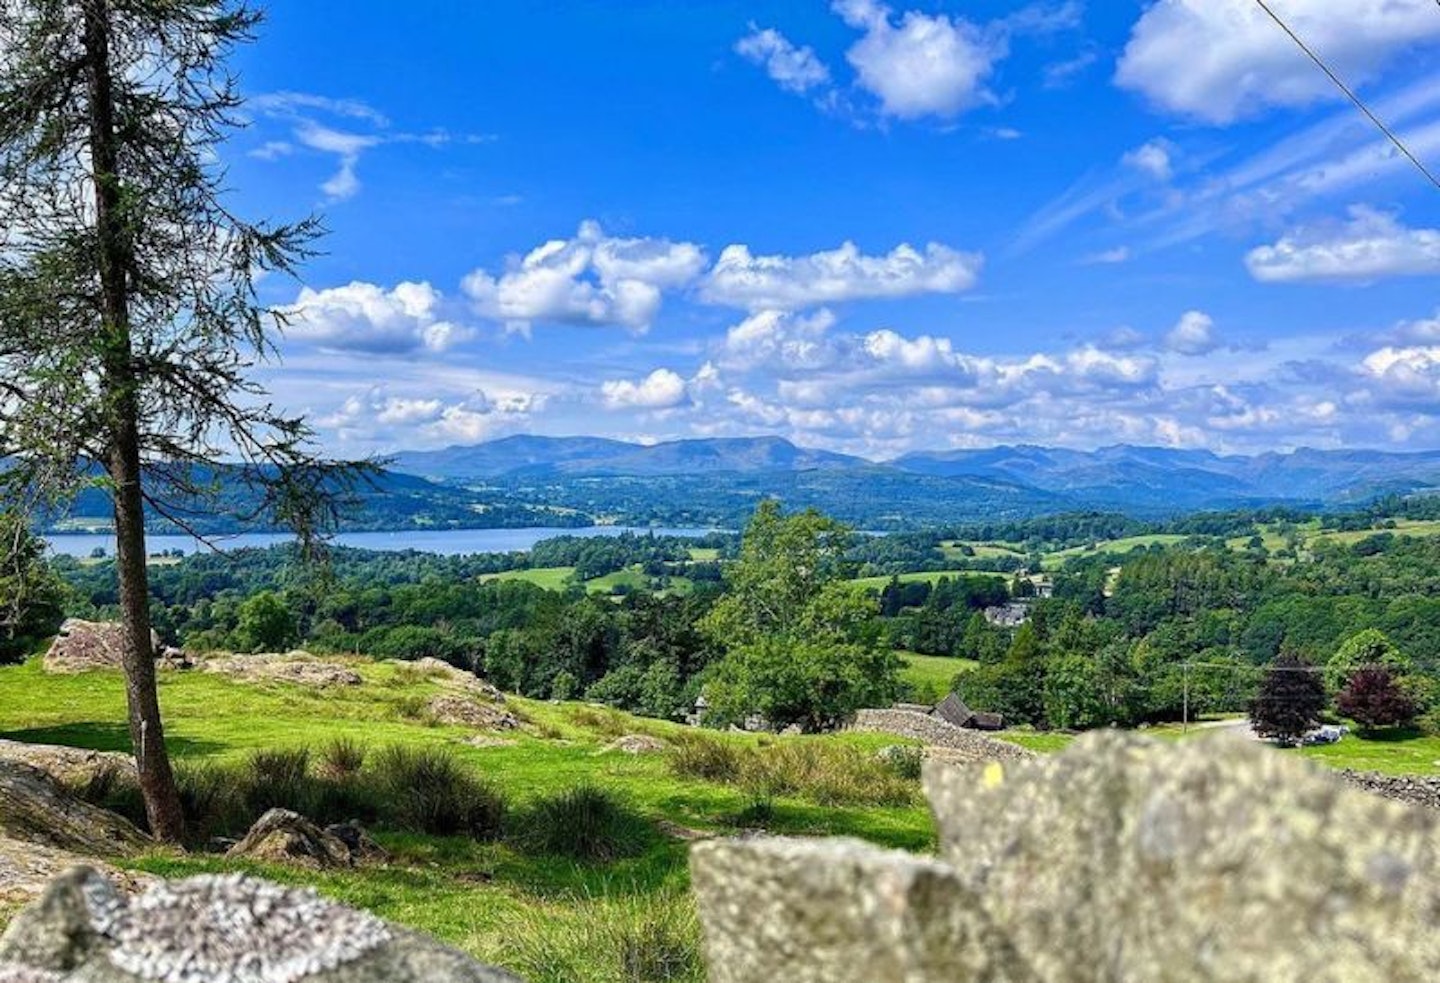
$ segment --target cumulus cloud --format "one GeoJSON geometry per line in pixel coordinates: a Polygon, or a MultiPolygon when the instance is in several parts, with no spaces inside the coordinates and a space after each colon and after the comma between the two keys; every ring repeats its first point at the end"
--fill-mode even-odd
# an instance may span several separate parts
{"type": "Polygon", "coordinates": [[[327,350],[382,354],[408,354],[420,352],[441,353],[472,336],[469,329],[442,317],[443,295],[428,283],[403,282],[389,290],[374,284],[357,281],[344,286],[319,290],[303,287],[296,301],[286,310],[288,338],[309,342],[327,350]]]}
{"type": "Polygon", "coordinates": [[[493,274],[482,269],[467,275],[462,287],[482,316],[503,322],[513,330],[528,331],[533,321],[620,327],[643,334],[660,311],[664,290],[681,288],[695,280],[704,269],[706,256],[697,244],[652,238],[617,238],[608,236],[597,222],[586,221],[573,239],[549,241],[522,257],[511,257],[502,273],[493,274]]]}
{"type": "Polygon", "coordinates": [[[961,252],[933,242],[922,251],[904,243],[883,256],[866,256],[850,241],[836,249],[803,256],[766,255],[756,257],[746,245],[732,245],[724,249],[702,285],[702,297],[712,303],[750,309],[790,309],[869,298],[891,298],[931,293],[959,293],[973,288],[983,261],[978,254],[961,252]]]}
{"type": "Polygon", "coordinates": [[[1433,414],[1440,409],[1440,345],[1401,347],[1387,346],[1369,354],[1361,363],[1361,369],[1368,384],[1367,396],[1375,403],[1384,408],[1420,411],[1433,414]]]}
{"type": "Polygon", "coordinates": [[[1408,229],[1393,215],[1362,206],[1351,207],[1349,222],[1296,229],[1273,244],[1255,248],[1246,255],[1246,265],[1256,280],[1268,283],[1289,283],[1311,281],[1369,281],[1395,277],[1440,274],[1440,229],[1408,229]]]}
{"type": "Polygon", "coordinates": [[[823,309],[808,316],[773,309],[758,311],[729,329],[720,348],[719,359],[725,368],[747,369],[765,365],[793,368],[818,368],[833,362],[837,356],[834,347],[827,342],[826,334],[836,321],[831,311],[823,309]]]}
{"type": "MultiPolygon", "coordinates": [[[[1140,93],[1161,110],[1221,126],[1270,108],[1306,105],[1323,100],[1344,99],[1335,87],[1296,47],[1294,43],[1254,0],[1160,0],[1146,8],[1134,27],[1115,74],[1118,85],[1140,93]]],[[[1289,25],[1350,82],[1359,83],[1378,74],[1397,53],[1409,47],[1440,38],[1440,19],[1432,0],[1293,0],[1277,6],[1289,25]]]]}
{"type": "Polygon", "coordinates": [[[1173,145],[1169,141],[1162,139],[1156,139],[1148,142],[1123,156],[1123,163],[1152,177],[1161,182],[1169,181],[1173,173],[1172,166],[1173,145]]]}
{"type": "Polygon", "coordinates": [[[882,113],[905,120],[929,116],[952,118],[976,104],[994,100],[984,84],[1007,51],[1002,37],[962,18],[907,11],[896,20],[891,9],[875,0],[835,0],[834,9],[851,26],[865,33],[847,52],[847,60],[856,71],[858,84],[880,100],[882,113]]]}
{"type": "Polygon", "coordinates": [[[1171,351],[1188,356],[1197,356],[1209,354],[1220,347],[1220,342],[1216,339],[1213,319],[1204,312],[1193,310],[1183,314],[1177,323],[1165,337],[1165,345],[1171,351]]]}
{"type": "Polygon", "coordinates": [[[752,22],[749,34],[736,43],[735,52],[755,64],[764,67],[769,77],[785,90],[801,94],[830,83],[830,71],[809,46],[797,47],[777,30],[760,28],[752,22]]]}
{"type": "Polygon", "coordinates": [[[546,398],[543,394],[508,392],[493,398],[480,390],[461,397],[441,396],[395,395],[386,386],[372,386],[362,392],[349,394],[334,410],[316,416],[316,425],[334,432],[342,443],[363,446],[415,447],[458,442],[469,443],[521,429],[529,423],[533,414],[544,407],[546,398]]]}
{"type": "Polygon", "coordinates": [[[603,382],[601,388],[602,399],[607,407],[614,409],[632,408],[647,409],[667,409],[677,406],[687,399],[687,390],[685,380],[673,370],[661,368],[654,371],[638,382],[627,380],[611,380],[603,382]]]}

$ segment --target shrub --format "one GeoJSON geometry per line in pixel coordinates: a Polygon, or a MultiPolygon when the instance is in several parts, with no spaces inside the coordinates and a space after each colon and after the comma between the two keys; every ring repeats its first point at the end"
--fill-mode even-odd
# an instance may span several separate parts
{"type": "Polygon", "coordinates": [[[881,749],[875,757],[897,777],[917,782],[921,777],[924,758],[924,751],[921,747],[902,745],[892,745],[881,749]]]}
{"type": "Polygon", "coordinates": [[[467,769],[449,750],[439,747],[414,748],[391,745],[374,756],[372,769],[373,787],[380,819],[394,828],[433,835],[468,835],[478,839],[492,838],[499,834],[504,814],[503,798],[491,785],[467,769]]]}
{"type": "Polygon", "coordinates": [[[678,775],[739,786],[755,799],[766,800],[779,796],[801,796],[823,805],[906,805],[914,801],[916,790],[913,771],[895,767],[849,746],[831,746],[812,740],[782,741],[755,748],[695,735],[679,737],[670,756],[670,768],[678,775]]]}
{"type": "Polygon", "coordinates": [[[650,829],[649,823],[609,792],[592,786],[582,786],[536,800],[521,816],[517,825],[518,838],[522,846],[535,852],[563,856],[587,862],[608,862],[641,852],[650,829]]]}

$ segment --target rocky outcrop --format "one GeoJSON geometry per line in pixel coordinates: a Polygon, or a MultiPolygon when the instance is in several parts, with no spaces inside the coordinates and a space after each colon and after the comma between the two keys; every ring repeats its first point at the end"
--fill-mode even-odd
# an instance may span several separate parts
{"type": "Polygon", "coordinates": [[[427,710],[436,722],[443,724],[469,727],[486,730],[513,730],[520,726],[520,720],[502,706],[465,696],[443,694],[433,698],[427,705],[427,710]]]}
{"type": "Polygon", "coordinates": [[[20,913],[0,941],[0,980],[42,980],[46,983],[281,983],[519,983],[513,975],[483,965],[429,938],[392,926],[369,914],[329,902],[312,891],[289,888],[242,876],[206,876],[157,885],[128,902],[100,874],[82,867],[57,878],[40,901],[20,913]]]}
{"type": "Polygon", "coordinates": [[[352,866],[352,853],[344,842],[297,813],[279,808],[269,810],[253,825],[242,840],[229,849],[226,857],[264,862],[297,865],[318,869],[346,868],[352,866]]]}
{"type": "Polygon", "coordinates": [[[670,747],[669,743],[660,738],[649,735],[625,735],[603,748],[601,752],[618,752],[633,755],[664,753],[670,747]]]}
{"type": "Polygon", "coordinates": [[[1104,731],[1086,736],[1058,756],[963,767],[927,762],[924,777],[942,839],[939,861],[922,861],[855,845],[785,840],[714,841],[694,847],[692,865],[710,957],[710,983],[767,983],[802,980],[855,983],[889,979],[920,983],[978,980],[1035,983],[1290,983],[1351,980],[1419,981],[1440,978],[1440,936],[1432,930],[1440,902],[1440,818],[1435,812],[1370,796],[1295,757],[1228,734],[1175,744],[1104,731]]]}
{"type": "Polygon", "coordinates": [[[363,677],[343,660],[316,657],[304,652],[294,652],[285,654],[260,654],[212,658],[201,661],[198,666],[202,671],[222,675],[241,682],[280,682],[316,689],[357,686],[363,683],[363,677]]]}
{"type": "Polygon", "coordinates": [[[495,703],[505,703],[505,697],[499,689],[471,672],[467,672],[441,660],[431,657],[426,657],[411,663],[415,668],[452,686],[460,688],[495,703]]]}
{"type": "Polygon", "coordinates": [[[952,761],[962,756],[977,762],[997,760],[1021,760],[1033,757],[1033,753],[1017,745],[956,726],[940,718],[913,711],[897,709],[872,709],[859,711],[851,726],[852,730],[883,733],[919,740],[927,746],[945,748],[952,752],[947,758],[952,761]]]}
{"type": "Polygon", "coordinates": [[[0,762],[18,762],[40,769],[67,787],[74,788],[87,784],[105,772],[112,772],[122,778],[134,782],[136,773],[134,761],[130,755],[118,752],[106,752],[52,745],[32,744],[0,739],[0,762]]]}
{"type": "Polygon", "coordinates": [[[157,880],[149,875],[119,870],[92,858],[42,845],[0,837],[0,907],[28,904],[40,897],[48,883],[62,873],[78,865],[88,864],[99,870],[124,893],[136,893],[157,880]]]}
{"type": "Polygon", "coordinates": [[[93,857],[131,856],[150,845],[148,838],[122,817],[84,802],[74,796],[45,771],[16,761],[0,761],[0,836],[93,857]]]}
{"type": "MultiPolygon", "coordinates": [[[[73,674],[98,670],[117,670],[123,666],[124,636],[124,625],[114,622],[91,622],[78,619],[67,619],[41,662],[46,673],[73,674]]],[[[159,636],[152,631],[152,649],[158,657],[162,650],[159,636]]]]}

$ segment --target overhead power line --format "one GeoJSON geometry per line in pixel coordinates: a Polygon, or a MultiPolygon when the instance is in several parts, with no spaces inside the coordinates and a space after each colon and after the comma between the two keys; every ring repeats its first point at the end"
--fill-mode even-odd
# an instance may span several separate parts
{"type": "Polygon", "coordinates": [[[1440,180],[1360,98],[1325,62],[1271,7],[1265,0],[1254,0],[1260,7],[1301,49],[1355,105],[1436,188],[1440,190],[1440,180]]]}

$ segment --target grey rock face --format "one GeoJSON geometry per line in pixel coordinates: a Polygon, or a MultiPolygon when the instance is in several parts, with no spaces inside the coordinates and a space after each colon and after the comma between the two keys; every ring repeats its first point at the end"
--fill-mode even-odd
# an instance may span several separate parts
{"type": "MultiPolygon", "coordinates": [[[[114,670],[122,667],[124,646],[124,626],[117,622],[91,622],[78,619],[66,619],[43,659],[42,666],[46,672],[61,674],[75,674],[97,670],[114,670]]],[[[159,635],[151,631],[152,650],[158,654],[161,650],[159,635]]]]}
{"type": "Polygon", "coordinates": [[[81,868],[60,877],[37,904],[19,914],[0,942],[0,971],[25,982],[28,972],[46,983],[429,983],[515,983],[514,978],[419,935],[391,927],[376,917],[326,901],[313,891],[293,889],[242,876],[205,876],[159,885],[127,903],[98,873],[81,868]]]}
{"type": "Polygon", "coordinates": [[[134,782],[136,774],[134,760],[130,755],[118,752],[106,752],[51,745],[25,743],[0,739],[0,761],[11,761],[30,765],[48,773],[51,777],[68,786],[82,785],[104,771],[113,771],[122,779],[134,782]]]}
{"type": "Polygon", "coordinates": [[[1032,980],[1042,983],[1404,983],[1440,979],[1440,814],[1361,793],[1300,759],[1224,734],[1177,745],[1109,732],[1088,735],[1057,756],[962,767],[927,761],[924,778],[941,833],[941,860],[924,861],[849,844],[714,841],[694,847],[692,861],[714,983],[770,983],[793,979],[825,979],[831,983],[1032,980]],[[952,963],[926,962],[934,938],[941,938],[952,963]]]}
{"type": "Polygon", "coordinates": [[[337,836],[322,829],[301,815],[285,809],[270,809],[254,824],[241,841],[229,849],[227,856],[268,862],[294,864],[320,869],[352,867],[354,858],[348,845],[337,836]]]}
{"type": "Polygon", "coordinates": [[[45,771],[13,760],[0,760],[0,836],[91,856],[111,856],[132,854],[146,847],[149,841],[142,833],[122,817],[90,805],[73,796],[45,771]]]}

